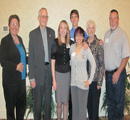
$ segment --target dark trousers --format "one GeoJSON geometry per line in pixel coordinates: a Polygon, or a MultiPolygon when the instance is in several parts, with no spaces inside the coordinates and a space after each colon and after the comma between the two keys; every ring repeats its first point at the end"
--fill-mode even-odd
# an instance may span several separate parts
{"type": "Polygon", "coordinates": [[[99,91],[97,88],[97,82],[92,82],[89,87],[88,101],[87,106],[88,112],[89,120],[98,120],[99,107],[99,103],[101,91],[101,88],[99,91]]]}
{"type": "Polygon", "coordinates": [[[41,120],[41,110],[43,109],[42,106],[42,101],[44,98],[44,117],[43,115],[44,120],[51,120],[51,101],[52,85],[52,80],[50,79],[50,75],[48,73],[49,68],[48,66],[47,68],[48,64],[45,69],[45,74],[46,72],[44,79],[44,85],[36,85],[36,86],[33,91],[34,101],[34,120],[41,120]]]}
{"type": "Polygon", "coordinates": [[[70,90],[69,103],[69,111],[68,109],[69,113],[68,119],[71,120],[72,120],[72,105],[71,94],[71,90],[70,90]]]}
{"type": "Polygon", "coordinates": [[[109,120],[123,120],[124,118],[124,104],[125,88],[126,73],[125,68],[120,75],[119,79],[117,83],[118,84],[113,84],[112,79],[112,77],[114,73],[110,73],[106,71],[106,94],[108,109],[108,116],[109,120]]]}
{"type": "Polygon", "coordinates": [[[26,85],[25,80],[20,80],[22,81],[17,83],[17,84],[15,83],[11,85],[7,84],[3,82],[4,95],[6,104],[6,108],[7,120],[24,120],[24,116],[26,108],[26,85]],[[16,119],[15,116],[15,107],[16,109],[16,119]]]}

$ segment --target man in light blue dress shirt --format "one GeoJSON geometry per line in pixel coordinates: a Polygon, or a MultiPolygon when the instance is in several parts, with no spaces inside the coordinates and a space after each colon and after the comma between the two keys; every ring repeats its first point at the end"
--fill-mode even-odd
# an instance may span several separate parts
{"type": "MultiPolygon", "coordinates": [[[[75,9],[73,9],[70,14],[70,20],[72,24],[72,29],[70,31],[70,39],[75,42],[74,38],[74,34],[75,30],[78,26],[79,18],[79,12],[75,9]]],[[[86,32],[85,33],[85,38],[84,38],[85,40],[88,36],[86,32]]]]}
{"type": "Polygon", "coordinates": [[[126,72],[125,67],[127,63],[130,56],[130,52],[129,41],[127,36],[125,32],[119,26],[119,15],[117,10],[114,9],[110,11],[109,20],[110,24],[110,28],[106,33],[104,39],[104,60],[106,72],[105,71],[106,83],[106,93],[107,103],[108,119],[111,120],[124,120],[124,106],[125,90],[126,72]]]}

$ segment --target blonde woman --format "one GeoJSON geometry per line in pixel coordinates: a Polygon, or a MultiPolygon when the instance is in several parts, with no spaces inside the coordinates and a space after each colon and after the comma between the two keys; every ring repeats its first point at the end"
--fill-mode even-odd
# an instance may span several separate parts
{"type": "Polygon", "coordinates": [[[55,91],[55,95],[57,106],[57,116],[58,120],[62,119],[61,118],[62,108],[63,105],[63,120],[67,120],[68,108],[69,95],[70,89],[70,70],[69,59],[70,61],[69,53],[70,45],[74,42],[70,41],[69,27],[66,21],[64,20],[62,20],[59,25],[58,30],[58,38],[55,39],[52,49],[51,60],[51,65],[53,81],[53,88],[55,91]]]}

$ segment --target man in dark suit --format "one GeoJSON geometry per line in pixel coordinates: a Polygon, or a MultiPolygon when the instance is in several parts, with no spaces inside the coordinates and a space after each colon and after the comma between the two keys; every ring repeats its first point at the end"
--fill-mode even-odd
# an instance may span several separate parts
{"type": "Polygon", "coordinates": [[[53,41],[55,38],[55,34],[54,30],[48,27],[47,28],[48,16],[47,9],[45,8],[41,8],[38,15],[39,27],[30,32],[29,39],[30,39],[29,42],[29,74],[30,84],[33,89],[34,105],[34,120],[41,120],[41,109],[43,96],[45,101],[44,106],[44,120],[51,120],[51,98],[52,86],[51,67],[51,50],[53,42],[53,41]]]}

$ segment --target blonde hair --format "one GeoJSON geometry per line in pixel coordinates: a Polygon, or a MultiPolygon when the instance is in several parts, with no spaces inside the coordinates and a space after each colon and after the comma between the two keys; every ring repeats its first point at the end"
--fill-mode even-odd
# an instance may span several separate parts
{"type": "Polygon", "coordinates": [[[91,24],[92,23],[93,24],[95,29],[96,29],[96,25],[94,21],[95,20],[88,20],[86,26],[87,29],[90,23],[91,24]]]}
{"type": "Polygon", "coordinates": [[[62,20],[59,25],[58,30],[58,42],[60,46],[62,44],[61,40],[60,29],[61,24],[64,23],[65,24],[67,28],[67,32],[65,38],[65,42],[67,46],[70,42],[70,35],[68,23],[64,20],[62,20]]]}

